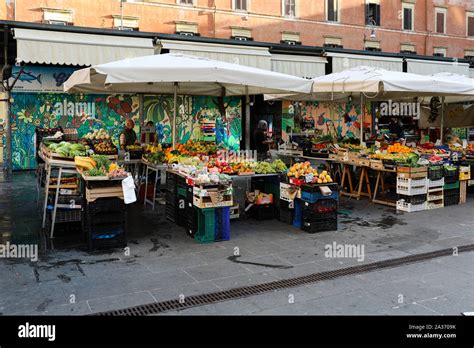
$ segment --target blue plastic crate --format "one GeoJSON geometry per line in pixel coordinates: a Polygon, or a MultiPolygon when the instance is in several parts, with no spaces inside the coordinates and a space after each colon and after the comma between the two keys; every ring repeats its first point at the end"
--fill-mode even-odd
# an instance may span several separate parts
{"type": "Polygon", "coordinates": [[[310,192],[302,191],[301,194],[301,200],[307,202],[312,203],[316,203],[318,200],[323,199],[330,199],[339,200],[339,193],[338,191],[334,191],[329,195],[324,195],[319,192],[310,192]]]}
{"type": "Polygon", "coordinates": [[[302,217],[302,204],[301,200],[295,198],[294,205],[295,214],[293,222],[293,226],[300,228],[301,227],[302,217]]]}
{"type": "Polygon", "coordinates": [[[226,241],[230,240],[230,207],[225,207],[216,209],[215,218],[215,241],[226,241]]]}

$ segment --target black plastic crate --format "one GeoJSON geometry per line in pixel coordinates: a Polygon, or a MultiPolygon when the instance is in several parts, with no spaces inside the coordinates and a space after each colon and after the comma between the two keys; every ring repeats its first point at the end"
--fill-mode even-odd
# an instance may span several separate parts
{"type": "Polygon", "coordinates": [[[273,204],[266,204],[262,205],[253,205],[250,209],[250,216],[255,219],[258,220],[270,220],[275,218],[275,210],[273,204]]]}
{"type": "Polygon", "coordinates": [[[399,195],[399,199],[404,199],[406,203],[414,204],[415,205],[422,204],[427,201],[427,194],[423,194],[419,195],[409,196],[403,195],[399,195]]]}
{"type": "Polygon", "coordinates": [[[127,220],[127,216],[125,211],[125,213],[117,213],[103,212],[105,213],[101,213],[95,214],[95,215],[88,218],[88,222],[89,222],[91,226],[105,224],[125,224],[127,220]]]}
{"type": "Polygon", "coordinates": [[[87,204],[87,210],[88,214],[92,215],[103,212],[125,212],[126,208],[125,204],[123,200],[119,198],[100,198],[96,200],[87,204]]]}
{"type": "Polygon", "coordinates": [[[279,214],[279,220],[282,222],[289,224],[293,224],[294,219],[295,215],[295,209],[287,210],[280,209],[279,214]]]}
{"type": "Polygon", "coordinates": [[[459,192],[458,194],[454,195],[445,196],[444,199],[444,206],[448,206],[455,205],[459,204],[460,198],[459,192]]]}
{"type": "Polygon", "coordinates": [[[459,170],[458,168],[455,170],[448,170],[444,169],[443,171],[445,180],[445,184],[454,183],[458,181],[459,179],[459,170]]]}
{"type": "Polygon", "coordinates": [[[313,193],[315,192],[320,193],[320,188],[318,188],[322,186],[326,186],[328,187],[334,192],[339,192],[339,185],[336,183],[327,183],[325,184],[302,184],[301,186],[301,190],[307,192],[313,193]]]}
{"type": "Polygon", "coordinates": [[[305,210],[303,210],[302,215],[302,221],[305,222],[313,222],[328,221],[332,221],[337,220],[337,210],[334,210],[326,212],[316,212],[305,210]]]}
{"type": "Polygon", "coordinates": [[[338,207],[338,201],[334,199],[321,199],[315,202],[316,203],[303,202],[303,211],[307,211],[313,213],[326,213],[328,212],[337,211],[338,207]]]}
{"type": "Polygon", "coordinates": [[[428,169],[428,179],[433,180],[433,181],[442,179],[444,175],[444,171],[442,166],[441,165],[439,166],[430,166],[428,169]]]}
{"type": "Polygon", "coordinates": [[[289,202],[291,201],[281,200],[280,198],[280,210],[287,211],[294,211],[295,208],[294,201],[289,202]]]}
{"type": "Polygon", "coordinates": [[[301,225],[301,229],[306,232],[310,233],[314,233],[330,231],[337,231],[337,220],[333,221],[313,222],[305,221],[303,221],[301,225]]]}

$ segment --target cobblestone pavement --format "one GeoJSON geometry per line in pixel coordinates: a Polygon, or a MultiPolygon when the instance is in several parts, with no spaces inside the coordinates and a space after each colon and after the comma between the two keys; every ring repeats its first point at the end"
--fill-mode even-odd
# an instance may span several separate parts
{"type": "MultiPolygon", "coordinates": [[[[121,249],[89,253],[80,241],[80,232],[71,225],[58,231],[55,251],[43,251],[38,262],[21,259],[0,259],[0,314],[8,315],[81,315],[177,298],[182,294],[188,296],[277,280],[355,265],[474,243],[474,198],[470,196],[466,204],[410,214],[396,214],[395,209],[342,198],[338,232],[308,234],[278,221],[258,221],[247,219],[231,222],[231,241],[209,244],[198,244],[187,236],[183,229],[167,221],[164,216],[164,206],[159,206],[155,212],[140,206],[129,207],[129,257],[121,249]],[[325,257],[325,245],[335,243],[339,244],[358,244],[364,246],[364,259],[325,257]],[[237,247],[241,257],[233,257],[237,247]]],[[[406,315],[459,314],[464,311],[474,311],[474,251],[443,257],[400,267],[340,278],[313,284],[166,314],[259,314],[263,315],[300,314],[355,314],[406,315]]],[[[14,174],[10,179],[0,178],[0,243],[38,243],[41,218],[37,206],[34,176],[30,173],[14,174]]]]}

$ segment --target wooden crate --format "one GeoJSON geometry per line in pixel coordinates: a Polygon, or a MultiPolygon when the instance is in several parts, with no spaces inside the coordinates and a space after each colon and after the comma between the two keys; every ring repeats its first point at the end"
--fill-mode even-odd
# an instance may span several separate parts
{"type": "Polygon", "coordinates": [[[397,176],[401,178],[422,178],[427,177],[428,172],[428,168],[426,167],[420,167],[416,168],[412,167],[404,167],[398,166],[397,169],[397,176]]]}
{"type": "Polygon", "coordinates": [[[377,170],[383,170],[384,168],[383,162],[381,160],[375,159],[371,159],[369,160],[370,168],[377,170]]]}
{"type": "Polygon", "coordinates": [[[102,188],[98,188],[90,189],[86,188],[86,200],[89,202],[97,200],[95,199],[104,198],[114,198],[112,197],[124,199],[122,185],[119,185],[115,186],[102,188]]]}
{"type": "Polygon", "coordinates": [[[360,158],[358,162],[360,166],[370,167],[370,160],[368,159],[360,158]]]}
{"type": "Polygon", "coordinates": [[[193,204],[197,207],[201,209],[208,208],[217,208],[222,207],[233,206],[233,200],[232,195],[223,195],[222,198],[219,198],[218,201],[213,201],[213,199],[211,196],[205,197],[194,196],[193,199],[193,204]]]}

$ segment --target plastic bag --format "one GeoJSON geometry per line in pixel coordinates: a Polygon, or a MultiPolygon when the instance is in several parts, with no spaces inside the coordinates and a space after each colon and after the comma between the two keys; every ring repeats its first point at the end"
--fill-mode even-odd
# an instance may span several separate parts
{"type": "Polygon", "coordinates": [[[127,178],[122,181],[122,186],[124,197],[124,203],[126,204],[130,204],[136,202],[137,198],[136,197],[135,188],[135,184],[133,178],[129,175],[127,178]]]}

